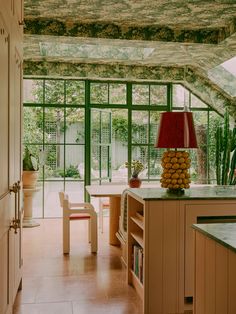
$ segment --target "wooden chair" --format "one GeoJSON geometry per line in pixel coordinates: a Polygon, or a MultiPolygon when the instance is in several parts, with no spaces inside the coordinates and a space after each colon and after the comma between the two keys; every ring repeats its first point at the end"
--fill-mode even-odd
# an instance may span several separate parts
{"type": "Polygon", "coordinates": [[[63,209],[63,254],[69,254],[70,248],[70,220],[75,220],[88,219],[89,225],[88,223],[89,242],[91,242],[91,252],[96,254],[97,250],[97,215],[92,204],[88,203],[73,203],[69,202],[68,195],[61,191],[59,193],[60,204],[63,209]]]}
{"type": "Polygon", "coordinates": [[[99,229],[100,227],[102,234],[103,232],[103,213],[104,209],[109,209],[110,205],[109,202],[109,198],[99,198],[99,229]]]}

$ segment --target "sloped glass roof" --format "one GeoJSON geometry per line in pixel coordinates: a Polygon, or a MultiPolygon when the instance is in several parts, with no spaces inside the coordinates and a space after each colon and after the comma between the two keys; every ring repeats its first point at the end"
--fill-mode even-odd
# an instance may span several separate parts
{"type": "Polygon", "coordinates": [[[155,48],[133,47],[124,47],[108,45],[96,44],[87,44],[69,43],[47,42],[39,42],[41,56],[56,57],[63,57],[95,59],[106,59],[129,60],[143,60],[150,56],[154,49],[155,48]]]}
{"type": "Polygon", "coordinates": [[[229,72],[236,77],[236,56],[232,58],[223,63],[222,64],[223,67],[229,72]]]}
{"type": "Polygon", "coordinates": [[[236,97],[236,57],[233,57],[208,71],[208,77],[216,84],[232,97],[236,97]]]}

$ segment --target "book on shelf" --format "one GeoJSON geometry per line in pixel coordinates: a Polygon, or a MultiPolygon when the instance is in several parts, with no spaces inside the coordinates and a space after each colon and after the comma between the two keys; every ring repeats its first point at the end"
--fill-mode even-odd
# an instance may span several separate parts
{"type": "Polygon", "coordinates": [[[135,274],[141,282],[142,284],[143,282],[143,248],[137,244],[134,244],[133,247],[133,267],[132,267],[135,274]]]}

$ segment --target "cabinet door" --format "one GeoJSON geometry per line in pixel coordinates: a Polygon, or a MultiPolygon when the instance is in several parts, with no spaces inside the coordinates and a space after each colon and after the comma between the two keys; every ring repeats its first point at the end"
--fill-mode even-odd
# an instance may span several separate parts
{"type": "MultiPolygon", "coordinates": [[[[199,201],[195,201],[194,204],[189,204],[185,205],[185,297],[194,296],[194,231],[191,224],[200,223],[199,218],[210,217],[220,217],[223,219],[228,217],[229,221],[231,216],[233,221],[235,220],[236,212],[236,206],[235,201],[216,201],[212,200],[210,201],[199,201]]],[[[220,222],[220,220],[217,221],[220,222]]]]}
{"type": "Polygon", "coordinates": [[[0,83],[0,135],[0,209],[0,313],[4,314],[9,312],[11,307],[10,300],[9,277],[9,228],[11,217],[9,187],[9,35],[7,31],[0,12],[0,83]]]}
{"type": "Polygon", "coordinates": [[[10,300],[9,277],[9,249],[8,251],[9,245],[9,237],[8,228],[4,225],[3,221],[8,221],[7,213],[7,209],[9,200],[9,196],[5,196],[4,198],[0,200],[0,255],[0,313],[3,314],[7,313],[10,309],[10,300]]]}
{"type": "Polygon", "coordinates": [[[22,0],[14,0],[14,14],[16,17],[19,24],[20,25],[24,24],[23,23],[23,7],[24,1],[22,0]]]}
{"type": "Polygon", "coordinates": [[[4,195],[8,191],[9,185],[9,180],[8,176],[9,172],[9,118],[8,114],[9,110],[9,38],[8,33],[4,25],[0,13],[0,75],[0,113],[1,111],[0,118],[0,148],[1,146],[0,155],[0,197],[4,195]]]}
{"type": "MultiPolygon", "coordinates": [[[[13,165],[14,173],[9,177],[14,178],[13,183],[21,180],[21,120],[22,104],[21,99],[22,91],[21,93],[22,81],[22,62],[20,56],[17,49],[15,49],[14,60],[14,81],[14,89],[11,85],[14,93],[13,102],[11,108],[10,114],[14,116],[10,119],[14,121],[12,122],[10,128],[10,133],[14,134],[10,138],[12,142],[10,142],[10,151],[12,152],[10,155],[10,164],[13,165]]],[[[22,263],[21,233],[22,230],[20,227],[15,234],[14,230],[11,230],[10,237],[11,240],[10,247],[12,255],[11,261],[12,261],[11,265],[13,274],[13,302],[19,286],[22,275],[21,269],[22,263]]],[[[20,226],[22,217],[21,194],[20,190],[16,195],[12,195],[11,199],[12,203],[12,208],[16,208],[16,213],[15,215],[17,219],[20,219],[20,226]]]]}
{"type": "Polygon", "coordinates": [[[4,8],[8,11],[7,12],[13,15],[13,1],[15,0],[0,0],[0,8],[6,7],[4,8]]]}
{"type": "Polygon", "coordinates": [[[12,185],[16,182],[21,180],[21,150],[22,152],[21,144],[22,126],[21,128],[22,110],[22,63],[20,55],[17,48],[15,47],[11,62],[12,66],[11,75],[12,76],[11,83],[11,93],[10,114],[9,119],[10,123],[9,130],[9,162],[10,166],[9,171],[9,180],[10,180],[9,184],[12,185]]]}

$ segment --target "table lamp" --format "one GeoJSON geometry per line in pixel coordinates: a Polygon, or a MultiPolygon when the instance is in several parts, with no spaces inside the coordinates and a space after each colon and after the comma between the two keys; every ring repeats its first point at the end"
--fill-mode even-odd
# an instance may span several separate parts
{"type": "Polygon", "coordinates": [[[163,171],[161,177],[161,186],[168,189],[167,192],[178,193],[184,193],[184,189],[190,188],[190,176],[189,171],[191,160],[189,157],[189,153],[182,149],[197,148],[197,143],[195,131],[192,114],[191,112],[165,112],[161,114],[159,128],[155,148],[167,148],[168,150],[163,153],[161,166],[162,164],[163,171]]]}

